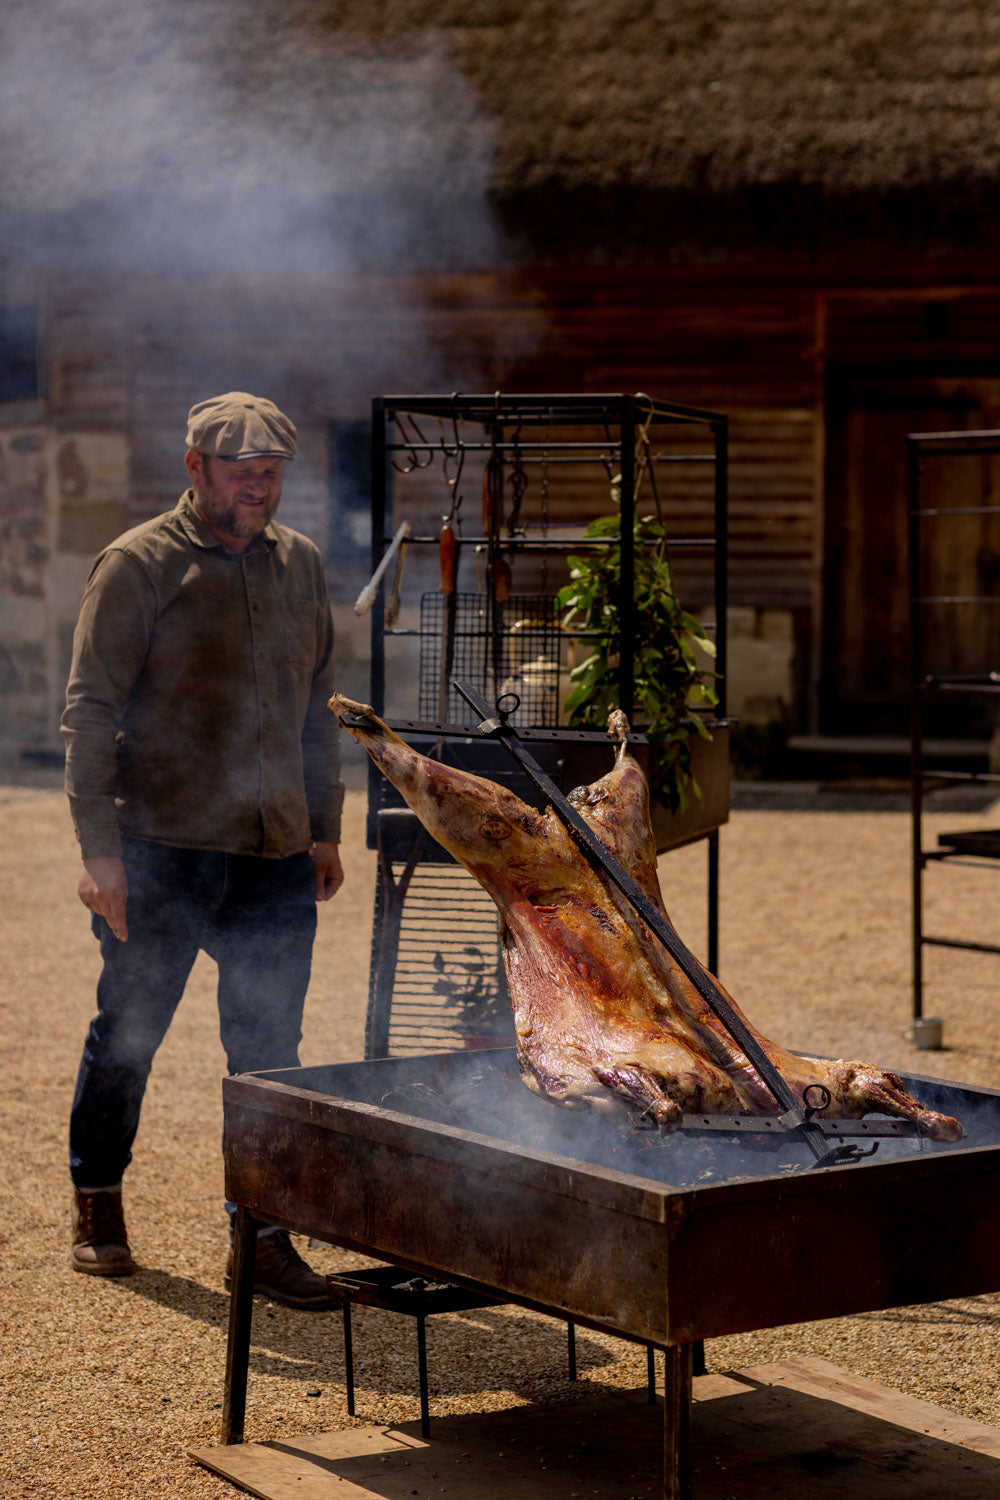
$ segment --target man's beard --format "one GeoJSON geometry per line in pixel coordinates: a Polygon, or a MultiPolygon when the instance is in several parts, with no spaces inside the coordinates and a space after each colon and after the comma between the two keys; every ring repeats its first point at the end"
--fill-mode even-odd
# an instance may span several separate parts
{"type": "Polygon", "coordinates": [[[273,500],[250,516],[244,516],[239,513],[236,501],[229,501],[221,495],[207,475],[203,472],[194,487],[197,508],[212,525],[229,536],[239,539],[251,539],[262,532],[275,514],[280,500],[280,492],[273,500]]]}

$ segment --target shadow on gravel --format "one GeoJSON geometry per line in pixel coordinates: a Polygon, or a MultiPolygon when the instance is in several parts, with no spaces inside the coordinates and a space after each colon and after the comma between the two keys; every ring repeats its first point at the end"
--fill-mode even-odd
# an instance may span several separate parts
{"type": "Polygon", "coordinates": [[[1000,1325],[1000,1299],[994,1296],[963,1300],[957,1303],[932,1303],[915,1308],[901,1309],[890,1309],[864,1315],[868,1320],[901,1324],[924,1325],[933,1324],[975,1327],[1000,1325]]]}
{"type": "MultiPolygon", "coordinates": [[[[468,1373],[461,1358],[475,1356],[477,1389],[518,1389],[540,1377],[551,1380],[559,1371],[568,1378],[568,1343],[565,1325],[489,1309],[478,1309],[471,1313],[427,1317],[427,1344],[432,1386],[437,1395],[461,1394],[468,1386],[468,1373]],[[522,1337],[530,1343],[530,1356],[522,1344],[522,1337]]],[[[311,1384],[344,1379],[343,1320],[340,1306],[322,1312],[293,1309],[255,1297],[249,1369],[254,1373],[280,1376],[311,1384]]],[[[355,1379],[387,1394],[416,1392],[418,1385],[416,1323],[406,1315],[356,1306],[353,1310],[355,1379]],[[412,1371],[389,1369],[383,1353],[388,1340],[393,1355],[412,1353],[412,1371]]],[[[140,1268],[135,1274],[115,1281],[120,1290],[224,1331],[229,1327],[229,1294],[160,1269],[140,1268]]],[[[613,1362],[617,1355],[578,1327],[576,1331],[576,1359],[579,1376],[613,1362]]]]}
{"type": "Polygon", "coordinates": [[[229,1294],[159,1268],[140,1267],[132,1276],[116,1278],[115,1285],[121,1290],[210,1325],[225,1328],[229,1317],[229,1294]]]}

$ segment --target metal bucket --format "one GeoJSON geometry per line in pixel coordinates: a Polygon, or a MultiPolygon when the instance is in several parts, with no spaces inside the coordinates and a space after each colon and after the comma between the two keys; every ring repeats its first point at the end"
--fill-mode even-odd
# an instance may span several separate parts
{"type": "Polygon", "coordinates": [[[915,1019],[904,1030],[903,1035],[909,1038],[919,1050],[941,1050],[943,1043],[943,1018],[920,1017],[915,1019]]]}

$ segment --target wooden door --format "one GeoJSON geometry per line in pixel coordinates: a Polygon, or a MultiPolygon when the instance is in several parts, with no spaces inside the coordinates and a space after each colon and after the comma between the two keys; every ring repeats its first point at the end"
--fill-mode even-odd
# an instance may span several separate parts
{"type": "MultiPolygon", "coordinates": [[[[910,630],[907,561],[908,476],[905,438],[910,433],[1000,428],[1000,377],[832,373],[828,384],[826,522],[820,728],[827,734],[906,735],[910,674],[910,630]]],[[[1000,586],[1000,537],[995,518],[952,514],[931,523],[924,536],[921,590],[937,595],[994,593],[1000,586]]],[[[925,661],[928,671],[981,671],[998,667],[999,606],[937,607],[926,616],[925,661]]],[[[950,510],[1000,502],[1000,468],[995,457],[941,461],[933,471],[925,471],[925,502],[950,510]]],[[[981,733],[980,707],[956,704],[947,733],[981,733]]]]}

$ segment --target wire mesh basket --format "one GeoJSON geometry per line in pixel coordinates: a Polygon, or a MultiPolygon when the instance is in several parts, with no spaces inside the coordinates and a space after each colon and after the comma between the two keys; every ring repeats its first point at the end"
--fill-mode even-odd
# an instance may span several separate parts
{"type": "Polygon", "coordinates": [[[539,594],[513,595],[495,606],[497,617],[491,621],[489,601],[477,593],[460,593],[450,596],[435,591],[423,594],[420,606],[420,658],[419,711],[422,717],[461,723],[470,712],[451,684],[455,676],[471,683],[492,703],[501,693],[516,692],[522,702],[513,721],[525,726],[555,726],[559,723],[560,703],[566,681],[560,682],[561,653],[567,639],[554,596],[539,594]],[[442,661],[448,662],[447,685],[442,687],[442,661]]]}
{"type": "MultiPolygon", "coordinates": [[[[376,891],[375,945],[381,951],[373,953],[365,1055],[371,1057],[514,1045],[512,1008],[497,940],[498,916],[493,902],[465,870],[457,865],[418,863],[410,878],[396,924],[387,911],[389,885],[382,880],[376,891]],[[383,933],[391,934],[387,943],[379,939],[383,933]]],[[[403,876],[405,862],[392,862],[393,889],[403,876]]]]}

